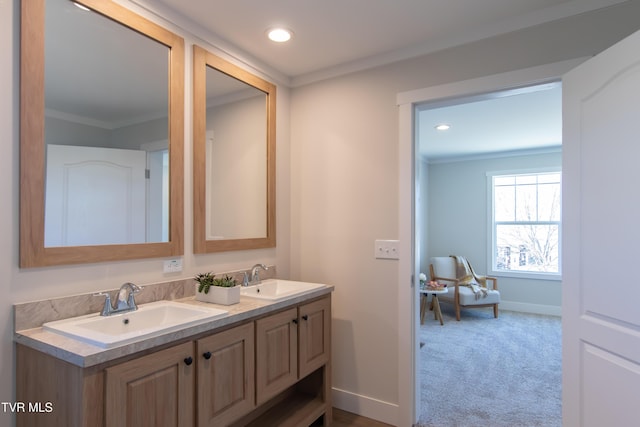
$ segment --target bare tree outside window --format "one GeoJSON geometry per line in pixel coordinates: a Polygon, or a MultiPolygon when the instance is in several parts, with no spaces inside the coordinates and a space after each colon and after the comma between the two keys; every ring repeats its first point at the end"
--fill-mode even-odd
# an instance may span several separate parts
{"type": "Polygon", "coordinates": [[[560,258],[561,182],[561,172],[551,173],[519,174],[494,176],[492,181],[493,197],[493,218],[494,248],[493,271],[505,271],[560,274],[560,258]]]}

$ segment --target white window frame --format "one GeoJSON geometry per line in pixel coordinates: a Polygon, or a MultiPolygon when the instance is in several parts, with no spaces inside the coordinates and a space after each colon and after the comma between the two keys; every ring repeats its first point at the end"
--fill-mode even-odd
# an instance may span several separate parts
{"type": "Polygon", "coordinates": [[[511,270],[507,271],[503,270],[496,270],[494,267],[496,260],[496,228],[494,198],[494,187],[493,183],[494,177],[500,176],[519,175],[529,175],[549,173],[562,172],[561,167],[549,167],[547,168],[539,168],[497,171],[487,172],[488,216],[487,214],[488,222],[487,230],[488,236],[488,255],[487,260],[488,264],[487,269],[490,275],[494,276],[544,280],[554,280],[558,281],[562,280],[562,261],[561,257],[562,251],[562,214],[558,223],[558,273],[523,271],[511,270]]]}

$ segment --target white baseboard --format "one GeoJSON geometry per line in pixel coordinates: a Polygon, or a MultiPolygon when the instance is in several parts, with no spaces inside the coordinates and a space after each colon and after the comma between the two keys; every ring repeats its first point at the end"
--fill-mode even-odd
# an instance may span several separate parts
{"type": "Polygon", "coordinates": [[[505,301],[501,301],[499,305],[499,310],[504,310],[545,315],[560,316],[562,311],[560,306],[556,306],[526,303],[505,301]]]}
{"type": "Polygon", "coordinates": [[[398,404],[386,402],[366,396],[360,395],[347,391],[335,388],[332,388],[332,403],[334,407],[346,411],[392,425],[397,425],[398,419],[398,404]]]}

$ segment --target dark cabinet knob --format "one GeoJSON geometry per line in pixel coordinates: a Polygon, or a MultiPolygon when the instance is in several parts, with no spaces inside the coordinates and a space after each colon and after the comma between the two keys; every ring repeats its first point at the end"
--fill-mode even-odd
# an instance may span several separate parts
{"type": "Polygon", "coordinates": [[[296,318],[292,320],[293,323],[297,325],[298,323],[298,319],[296,318]]]}
{"type": "Polygon", "coordinates": [[[302,318],[303,320],[307,321],[308,319],[308,315],[303,315],[302,318]]]}
{"type": "Polygon", "coordinates": [[[212,354],[210,351],[206,351],[208,352],[203,353],[203,357],[207,360],[209,360],[211,358],[212,354]]]}
{"type": "Polygon", "coordinates": [[[190,357],[188,357],[184,359],[184,363],[188,366],[192,364],[193,362],[193,358],[189,356],[190,357]]]}

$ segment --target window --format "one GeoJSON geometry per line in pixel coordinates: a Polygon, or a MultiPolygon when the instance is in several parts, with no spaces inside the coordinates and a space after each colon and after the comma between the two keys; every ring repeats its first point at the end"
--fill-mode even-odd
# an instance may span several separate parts
{"type": "Polygon", "coordinates": [[[492,212],[491,219],[491,270],[492,274],[522,277],[556,279],[560,278],[561,181],[561,171],[509,174],[490,174],[489,179],[492,212]]]}

